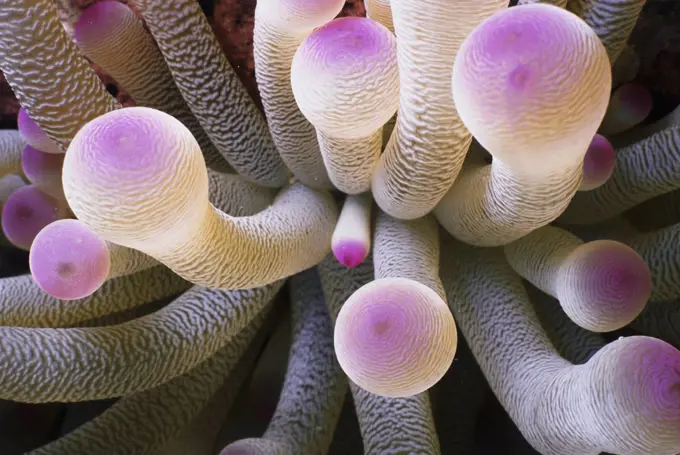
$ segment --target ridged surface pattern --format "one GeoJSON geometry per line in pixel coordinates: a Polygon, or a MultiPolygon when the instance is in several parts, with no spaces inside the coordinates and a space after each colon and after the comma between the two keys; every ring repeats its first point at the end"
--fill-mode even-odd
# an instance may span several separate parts
{"type": "Polygon", "coordinates": [[[45,133],[64,151],[79,129],[87,122],[105,113],[120,107],[116,100],[108,93],[94,71],[67,34],[58,17],[56,6],[52,0],[19,0],[0,4],[0,21],[3,25],[0,31],[0,67],[22,105],[45,133]]]}
{"type": "Polygon", "coordinates": [[[381,151],[382,143],[382,129],[366,138],[358,139],[340,139],[318,132],[318,141],[323,154],[323,161],[333,184],[340,191],[353,195],[359,194],[370,190],[371,178],[381,151]]]}
{"type": "MultiPolygon", "coordinates": [[[[394,455],[407,453],[411,455],[438,455],[441,451],[436,433],[428,393],[423,393],[407,398],[387,398],[369,393],[350,382],[350,387],[354,400],[363,440],[365,455],[394,455]]],[[[324,292],[331,317],[334,320],[346,300],[361,287],[373,280],[373,268],[370,259],[354,269],[347,269],[336,261],[330,254],[319,266],[324,292]]]]}
{"type": "Polygon", "coordinates": [[[559,299],[561,306],[570,319],[583,328],[596,332],[606,332],[622,328],[638,316],[650,297],[652,282],[649,269],[643,258],[631,248],[621,243],[609,240],[600,240],[584,243],[576,236],[558,227],[545,226],[508,245],[504,249],[508,262],[517,273],[543,291],[559,299]]]}
{"type": "Polygon", "coordinates": [[[649,199],[680,188],[680,125],[674,125],[638,142],[617,150],[616,155],[616,164],[613,174],[605,184],[592,191],[576,194],[568,208],[560,218],[561,222],[572,224],[591,224],[611,218],[649,199]]]}
{"type": "Polygon", "coordinates": [[[291,78],[293,93],[302,113],[317,128],[320,150],[331,181],[342,192],[356,194],[370,190],[372,172],[381,151],[383,126],[397,111],[399,100],[399,71],[397,61],[397,43],[395,37],[387,28],[372,20],[361,17],[343,17],[332,21],[311,33],[299,46],[292,63],[291,78]]]}
{"type": "Polygon", "coordinates": [[[206,289],[195,286],[164,308],[148,316],[110,327],[74,328],[65,329],[0,327],[0,338],[4,341],[0,346],[0,398],[23,402],[80,401],[116,397],[152,388],[186,372],[224,346],[271,301],[283,283],[279,282],[260,288],[242,291],[226,291],[206,289]]]}
{"type": "Polygon", "coordinates": [[[580,164],[562,169],[562,173],[538,174],[524,174],[506,165],[499,160],[494,160],[491,165],[466,165],[451,189],[441,200],[435,209],[434,214],[441,225],[452,235],[462,241],[477,246],[499,246],[509,243],[554,220],[564,211],[577,191],[582,181],[582,170],[580,164]]]}
{"type": "Polygon", "coordinates": [[[258,88],[272,137],[280,156],[296,178],[302,183],[317,188],[331,188],[332,186],[322,159],[316,136],[316,130],[302,114],[294,98],[291,86],[291,66],[293,57],[299,45],[312,30],[286,30],[267,22],[266,15],[261,13],[262,8],[272,7],[266,2],[259,1],[255,13],[255,23],[253,35],[254,58],[258,88]]]}
{"type": "Polygon", "coordinates": [[[630,327],[639,332],[645,335],[656,337],[668,342],[679,348],[680,348],[680,300],[663,302],[651,302],[637,319],[631,323],[630,327]]]}
{"type": "Polygon", "coordinates": [[[151,455],[194,419],[223,384],[232,386],[222,407],[230,407],[245,377],[248,373],[263,342],[261,328],[265,319],[261,314],[235,335],[226,347],[222,348],[209,358],[182,376],[177,377],[158,387],[124,397],[99,416],[88,422],[56,441],[31,452],[30,455],[73,455],[77,454],[100,455],[151,455]]]}
{"type": "Polygon", "coordinates": [[[24,140],[17,130],[0,130],[0,176],[21,171],[21,157],[26,144],[25,140],[24,140]]]}
{"type": "Polygon", "coordinates": [[[394,33],[394,27],[390,3],[390,0],[365,0],[364,3],[367,17],[380,23],[394,33]]]}
{"type": "Polygon", "coordinates": [[[79,219],[107,240],[142,251],[157,259],[191,282],[205,286],[233,289],[245,289],[273,282],[315,265],[330,251],[330,240],[338,217],[337,208],[329,193],[295,184],[286,188],[279,193],[271,207],[251,217],[232,217],[210,205],[208,177],[198,146],[188,130],[178,121],[164,113],[146,108],[127,108],[93,122],[81,131],[66,157],[63,172],[66,198],[79,219]]]}
{"type": "Polygon", "coordinates": [[[287,183],[288,172],[276,150],[263,115],[259,111],[223,54],[210,26],[196,0],[139,0],[136,4],[161,51],[177,85],[185,101],[217,149],[238,173],[255,182],[266,186],[281,187],[287,183]]]}
{"type": "Polygon", "coordinates": [[[40,289],[30,275],[0,278],[0,325],[26,327],[61,327],[74,324],[111,313],[119,312],[179,293],[186,291],[192,285],[166,268],[161,266],[148,269],[131,275],[110,280],[89,297],[77,300],[65,301],[51,297],[40,289]]]}
{"type": "Polygon", "coordinates": [[[623,51],[639,17],[646,0],[570,0],[569,9],[576,13],[588,23],[602,41],[612,64],[616,61],[623,51]]]}
{"type": "Polygon", "coordinates": [[[625,243],[641,255],[649,267],[652,279],[652,291],[650,299],[654,302],[673,300],[680,298],[680,222],[671,226],[647,233],[638,234],[625,243]]]}
{"type": "Polygon", "coordinates": [[[680,352],[660,340],[644,337],[623,337],[605,346],[584,365],[574,366],[558,355],[541,326],[519,278],[505,261],[501,249],[473,248],[449,239],[442,249],[442,278],[457,321],[496,396],[527,440],[543,455],[594,455],[604,452],[642,455],[651,453],[669,455],[678,452],[680,438],[675,428],[680,418],[679,398],[676,391],[680,382],[680,352]]]}
{"type": "Polygon", "coordinates": [[[501,10],[471,32],[459,50],[452,73],[453,102],[461,119],[478,142],[495,158],[501,160],[505,165],[526,173],[558,174],[564,169],[573,169],[583,158],[605,114],[610,97],[611,83],[611,69],[605,50],[598,37],[586,23],[571,13],[555,6],[539,3],[501,10]]]}
{"type": "Polygon", "coordinates": [[[575,364],[582,364],[589,360],[594,354],[606,344],[605,338],[601,335],[582,328],[575,324],[565,313],[561,307],[559,301],[529,284],[524,284],[530,300],[543,328],[546,332],[551,342],[562,357],[575,364]]]}
{"type": "Polygon", "coordinates": [[[123,3],[109,0],[89,6],[82,14],[75,28],[75,38],[76,42],[85,55],[111,75],[132,97],[137,105],[149,107],[164,111],[181,121],[191,132],[199,144],[205,158],[208,167],[223,171],[232,170],[225,160],[218,152],[183,99],[159,50],[143,23],[133,11],[123,3]]]}
{"type": "Polygon", "coordinates": [[[347,379],[336,359],[333,346],[332,327],[317,270],[313,268],[294,276],[291,281],[292,341],[284,384],[276,410],[262,438],[241,440],[230,445],[222,451],[221,455],[259,454],[264,455],[280,454],[299,455],[324,455],[328,452],[347,390],[347,379]]]}
{"type": "Polygon", "coordinates": [[[391,0],[391,6],[395,30],[399,40],[398,59],[400,82],[400,100],[396,126],[376,169],[372,183],[374,198],[383,211],[397,218],[408,219],[418,218],[431,211],[449,189],[458,175],[471,140],[471,136],[456,112],[451,96],[451,73],[456,53],[466,36],[482,21],[508,4],[507,0],[467,0],[451,3],[439,0],[391,0]]]}

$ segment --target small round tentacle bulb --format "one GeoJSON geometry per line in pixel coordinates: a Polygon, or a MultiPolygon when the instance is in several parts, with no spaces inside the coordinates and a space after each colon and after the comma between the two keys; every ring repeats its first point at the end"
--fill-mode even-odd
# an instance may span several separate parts
{"type": "Polygon", "coordinates": [[[650,270],[642,257],[625,244],[610,240],[600,240],[584,243],[576,236],[562,229],[551,226],[545,226],[514,242],[505,246],[505,255],[513,269],[520,275],[545,292],[558,299],[564,311],[575,324],[594,332],[604,332],[620,329],[635,319],[642,311],[650,298],[652,286],[650,270]]]}
{"type": "Polygon", "coordinates": [[[18,189],[11,194],[3,206],[1,219],[2,229],[8,240],[17,247],[28,251],[37,235],[44,227],[55,221],[72,216],[66,203],[45,194],[33,185],[28,185],[18,189]]]}
{"type": "Polygon", "coordinates": [[[271,206],[255,215],[242,217],[229,216],[210,204],[208,175],[200,148],[188,129],[172,116],[150,108],[135,107],[110,112],[86,124],[75,137],[68,149],[63,170],[64,191],[70,206],[78,218],[107,241],[141,251],[163,263],[188,281],[210,288],[245,289],[268,284],[313,266],[323,259],[330,250],[331,237],[338,218],[337,208],[330,194],[297,184],[284,188],[277,196],[271,206]]]}
{"type": "Polygon", "coordinates": [[[334,338],[335,347],[339,362],[348,377],[361,388],[378,395],[390,397],[412,396],[427,390],[442,378],[452,363],[457,345],[457,334],[454,319],[443,296],[443,288],[438,275],[439,261],[438,226],[432,216],[410,221],[397,220],[381,211],[377,216],[374,246],[375,280],[361,287],[348,298],[337,316],[334,338]]]}
{"type": "Polygon", "coordinates": [[[40,231],[33,242],[29,256],[29,264],[32,276],[40,288],[49,295],[64,300],[75,300],[89,296],[102,286],[106,280],[134,273],[158,265],[156,260],[136,250],[123,247],[106,241],[80,221],[73,219],[65,219],[53,222],[40,231]]]}
{"type": "Polygon", "coordinates": [[[581,184],[583,159],[605,113],[611,88],[611,72],[605,48],[589,26],[572,13],[548,4],[530,4],[506,9],[497,13],[478,26],[465,40],[455,60],[452,79],[453,97],[456,108],[466,126],[479,142],[493,157],[492,165],[467,167],[434,211],[439,221],[455,238],[479,246],[499,246],[509,243],[554,220],[562,213],[581,184]]]}
{"type": "Polygon", "coordinates": [[[29,145],[42,152],[54,154],[63,154],[54,141],[48,137],[46,133],[39,127],[24,108],[20,108],[17,117],[17,123],[19,132],[26,142],[29,145]]]}
{"type": "Polygon", "coordinates": [[[64,199],[63,189],[61,179],[61,175],[65,154],[46,153],[27,144],[22,154],[21,159],[22,170],[27,179],[34,185],[46,194],[58,199],[64,199]]]}
{"type": "Polygon", "coordinates": [[[603,185],[611,176],[615,168],[616,156],[615,150],[609,140],[600,134],[596,134],[590,144],[583,160],[583,177],[578,191],[589,191],[597,188],[603,185]]]}
{"type": "Polygon", "coordinates": [[[346,17],[334,20],[312,32],[301,44],[293,59],[291,77],[293,93],[303,115],[315,126],[323,159],[331,181],[340,190],[350,195],[369,191],[373,172],[381,151],[382,141],[382,127],[397,111],[399,100],[399,76],[397,62],[397,45],[395,36],[384,26],[370,19],[359,17],[346,17]]]}
{"type": "Polygon", "coordinates": [[[348,195],[341,210],[340,216],[332,237],[332,251],[337,260],[342,264],[350,268],[360,265],[369,255],[371,247],[371,224],[372,198],[370,193],[365,193],[358,195],[348,195]]]}
{"type": "Polygon", "coordinates": [[[612,135],[620,133],[633,127],[644,121],[651,111],[653,107],[653,102],[652,95],[649,89],[642,85],[631,83],[627,83],[617,88],[613,93],[610,100],[606,114],[599,129],[600,133],[606,135],[612,135]]]}

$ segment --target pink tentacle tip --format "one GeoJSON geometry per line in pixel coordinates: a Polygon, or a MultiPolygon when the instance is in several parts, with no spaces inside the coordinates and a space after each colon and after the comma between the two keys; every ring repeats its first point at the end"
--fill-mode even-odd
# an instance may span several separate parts
{"type": "Polygon", "coordinates": [[[653,107],[653,100],[652,95],[649,89],[643,85],[632,83],[627,83],[618,88],[617,90],[620,101],[625,107],[638,116],[645,117],[650,113],[653,107]]]}
{"type": "Polygon", "coordinates": [[[351,268],[357,267],[365,260],[368,255],[368,250],[364,244],[356,241],[345,240],[339,242],[332,247],[333,253],[337,260],[346,267],[351,268]]]}
{"type": "Polygon", "coordinates": [[[28,250],[38,233],[46,226],[59,219],[66,218],[69,214],[65,204],[43,193],[34,186],[30,185],[18,189],[9,197],[2,209],[2,229],[8,239],[17,247],[28,250]]]}
{"type": "Polygon", "coordinates": [[[33,278],[42,290],[53,297],[64,300],[73,300],[87,297],[97,290],[107,278],[110,268],[110,256],[106,242],[95,233],[77,220],[70,219],[55,222],[44,228],[36,237],[31,248],[29,258],[29,264],[33,278]]]}
{"type": "Polygon", "coordinates": [[[616,155],[613,145],[603,136],[596,133],[584,157],[583,164],[583,181],[581,190],[593,189],[605,183],[614,171],[616,159],[616,155]]]}
{"type": "Polygon", "coordinates": [[[77,42],[89,39],[95,39],[110,31],[111,27],[116,25],[124,13],[128,10],[127,6],[117,1],[110,0],[106,0],[92,4],[82,11],[74,27],[74,37],[77,42]]]}

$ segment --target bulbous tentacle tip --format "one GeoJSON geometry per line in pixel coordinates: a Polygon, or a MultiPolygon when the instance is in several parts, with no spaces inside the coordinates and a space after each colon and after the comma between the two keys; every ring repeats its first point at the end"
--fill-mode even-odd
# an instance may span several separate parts
{"type": "Polygon", "coordinates": [[[57,154],[61,154],[63,153],[58,147],[42,130],[29,115],[27,111],[23,108],[20,108],[18,114],[17,120],[19,132],[26,142],[28,144],[36,149],[46,153],[57,154]]]}
{"type": "Polygon", "coordinates": [[[292,455],[279,444],[265,439],[257,438],[249,438],[236,441],[225,447],[218,455],[292,455]]]}
{"type": "Polygon", "coordinates": [[[128,14],[132,14],[131,10],[124,4],[113,0],[104,0],[91,5],[81,12],[74,26],[74,38],[77,43],[99,41],[116,32],[121,19],[128,14]]]}
{"type": "Polygon", "coordinates": [[[403,397],[415,395],[428,389],[441,379],[452,363],[457,345],[457,334],[454,319],[445,302],[435,291],[420,283],[409,279],[395,278],[382,278],[374,281],[357,290],[347,301],[339,312],[335,327],[334,342],[339,363],[349,378],[362,388],[374,394],[391,397],[403,397]]]}
{"type": "Polygon", "coordinates": [[[257,5],[257,18],[263,19],[267,22],[286,30],[303,31],[311,30],[321,26],[332,20],[336,16],[340,13],[345,3],[345,0],[316,0],[311,2],[307,0],[258,0],[257,5]]]}
{"type": "Polygon", "coordinates": [[[619,242],[608,240],[599,240],[586,243],[574,250],[566,260],[565,266],[558,281],[557,293],[560,301],[572,320],[586,329],[599,332],[615,330],[625,326],[638,316],[647,303],[651,294],[652,284],[650,271],[643,258],[631,248],[619,242]]]}
{"type": "Polygon", "coordinates": [[[632,448],[628,440],[628,447],[611,447],[610,451],[620,453],[677,453],[680,449],[680,433],[676,430],[680,424],[680,351],[671,345],[659,339],[645,336],[621,337],[602,348],[589,362],[599,366],[591,370],[597,374],[602,388],[602,393],[611,398],[608,405],[617,408],[611,410],[612,415],[626,415],[631,417],[610,422],[611,427],[600,430],[613,434],[632,434],[640,436],[635,439],[638,447],[632,448]]]}
{"type": "Polygon", "coordinates": [[[69,216],[69,212],[65,203],[45,194],[32,184],[18,189],[11,194],[3,206],[1,224],[6,237],[12,244],[22,249],[29,250],[37,234],[46,226],[55,221],[69,216]]]}
{"type": "Polygon", "coordinates": [[[332,246],[332,251],[337,260],[343,265],[349,268],[353,268],[359,266],[366,258],[369,252],[366,246],[363,242],[348,240],[341,240],[336,242],[332,246]]]}
{"type": "Polygon", "coordinates": [[[452,93],[457,112],[471,133],[494,156],[508,162],[516,161],[526,167],[540,166],[535,157],[522,159],[524,155],[554,151],[550,160],[581,161],[584,150],[604,116],[609,99],[611,84],[611,71],[605,48],[593,30],[581,19],[566,10],[547,4],[531,4],[501,10],[484,21],[467,36],[456,57],[452,75],[452,93]]]}
{"type": "Polygon", "coordinates": [[[597,133],[593,139],[584,157],[583,164],[583,179],[579,191],[588,191],[599,187],[607,181],[614,171],[616,159],[616,153],[613,146],[608,139],[597,133]]]}
{"type": "Polygon", "coordinates": [[[108,248],[105,241],[81,222],[74,219],[67,219],[54,222],[47,226],[38,233],[31,247],[29,257],[29,264],[32,275],[39,287],[48,294],[56,298],[64,300],[72,300],[84,298],[95,292],[104,282],[109,274],[110,266],[110,257],[108,248]]]}

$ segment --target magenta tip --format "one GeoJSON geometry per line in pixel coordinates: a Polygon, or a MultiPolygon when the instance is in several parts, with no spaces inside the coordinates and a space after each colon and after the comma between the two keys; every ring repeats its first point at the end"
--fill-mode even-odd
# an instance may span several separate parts
{"type": "Polygon", "coordinates": [[[43,152],[27,144],[21,156],[22,169],[27,179],[33,183],[54,178],[60,179],[62,169],[64,160],[65,154],[52,154],[43,152]]]}
{"type": "Polygon", "coordinates": [[[45,194],[33,185],[28,185],[13,192],[3,206],[1,223],[3,231],[8,240],[17,247],[28,250],[37,234],[46,226],[59,219],[66,217],[68,212],[60,201],[45,194]]]}
{"type": "Polygon", "coordinates": [[[339,241],[332,249],[335,257],[341,264],[349,268],[353,268],[358,266],[366,259],[368,252],[364,244],[356,241],[339,241]]]}
{"type": "Polygon", "coordinates": [[[53,222],[38,233],[30,250],[29,261],[30,270],[35,281],[42,290],[53,297],[64,300],[73,300],[87,297],[97,290],[105,281],[108,276],[110,268],[110,256],[107,244],[102,238],[79,221],[72,219],[67,219],[53,222]]]}
{"type": "Polygon", "coordinates": [[[616,155],[613,145],[603,136],[596,133],[584,157],[583,164],[583,182],[581,190],[590,190],[602,185],[608,180],[614,170],[616,161],[616,155]]]}
{"type": "Polygon", "coordinates": [[[74,27],[74,40],[79,43],[83,41],[96,40],[101,38],[111,31],[111,27],[119,23],[121,18],[130,9],[125,5],[117,1],[110,0],[106,0],[92,4],[82,11],[74,27]]]}

